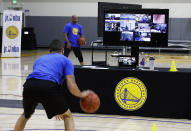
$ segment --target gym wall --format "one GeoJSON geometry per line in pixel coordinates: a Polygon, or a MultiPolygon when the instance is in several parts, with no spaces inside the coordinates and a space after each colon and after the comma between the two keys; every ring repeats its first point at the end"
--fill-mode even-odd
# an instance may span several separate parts
{"type": "MultiPolygon", "coordinates": [[[[28,0],[24,0],[23,3],[23,10],[27,10],[29,11],[26,15],[25,25],[34,27],[35,33],[36,33],[37,47],[47,47],[51,40],[57,38],[64,41],[62,30],[63,30],[65,24],[71,21],[71,16],[74,14],[79,16],[79,22],[83,27],[85,35],[87,42],[86,46],[90,46],[91,41],[102,39],[97,37],[97,23],[98,3],[97,5],[98,0],[93,0],[90,2],[87,0],[81,0],[80,2],[77,0],[65,0],[64,2],[61,0],[57,0],[53,1],[49,0],[34,0],[32,1],[28,0]]],[[[169,24],[169,40],[178,41],[191,41],[191,27],[190,29],[191,21],[191,3],[187,2],[190,0],[182,0],[182,3],[172,3],[171,0],[164,1],[166,0],[159,0],[157,4],[154,0],[146,0],[139,2],[141,0],[134,0],[133,3],[129,0],[120,0],[117,2],[132,4],[141,4],[143,8],[168,8],[170,12],[169,17],[170,17],[169,24]]],[[[10,3],[3,0],[3,8],[9,7],[10,3]]],[[[116,2],[111,0],[104,0],[101,2],[116,2]]],[[[181,0],[174,0],[173,2],[179,1],[181,0]]]]}

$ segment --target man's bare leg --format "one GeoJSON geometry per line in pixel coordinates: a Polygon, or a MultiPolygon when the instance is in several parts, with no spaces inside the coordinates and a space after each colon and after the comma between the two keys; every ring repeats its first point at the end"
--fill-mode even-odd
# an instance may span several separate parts
{"type": "Polygon", "coordinates": [[[14,131],[23,131],[24,128],[26,124],[29,119],[30,118],[25,118],[24,113],[18,118],[18,119],[15,126],[14,131]]]}
{"type": "Polygon", "coordinates": [[[85,64],[82,62],[80,62],[80,65],[83,66],[85,64]]]}
{"type": "Polygon", "coordinates": [[[56,115],[56,119],[59,120],[64,120],[64,124],[65,128],[66,131],[74,131],[74,123],[71,111],[68,109],[65,113],[58,115],[56,115]]]}
{"type": "Polygon", "coordinates": [[[65,130],[68,131],[74,131],[74,123],[71,111],[68,109],[67,112],[66,112],[63,114],[68,116],[64,117],[65,130]]]}

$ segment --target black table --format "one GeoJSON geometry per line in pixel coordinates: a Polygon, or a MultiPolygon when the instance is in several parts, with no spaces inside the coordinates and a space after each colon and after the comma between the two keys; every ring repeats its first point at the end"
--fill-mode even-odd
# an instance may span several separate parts
{"type": "MultiPolygon", "coordinates": [[[[121,68],[111,67],[107,69],[101,68],[83,68],[80,66],[75,66],[75,73],[76,81],[80,89],[83,90],[90,89],[95,91],[99,96],[101,101],[101,105],[99,109],[96,113],[99,114],[127,115],[136,116],[154,117],[167,118],[172,118],[191,119],[191,101],[190,103],[191,97],[190,93],[191,87],[191,69],[181,69],[177,72],[168,72],[169,69],[161,68],[157,68],[157,71],[143,70],[135,69],[121,68]],[[147,89],[147,99],[144,105],[139,109],[135,111],[128,111],[123,109],[119,106],[115,100],[114,94],[116,85],[123,79],[127,77],[134,77],[140,79],[145,85],[147,89]]],[[[69,100],[71,104],[71,109],[73,112],[77,112],[81,113],[82,111],[79,105],[79,99],[69,94],[69,100]]]]}

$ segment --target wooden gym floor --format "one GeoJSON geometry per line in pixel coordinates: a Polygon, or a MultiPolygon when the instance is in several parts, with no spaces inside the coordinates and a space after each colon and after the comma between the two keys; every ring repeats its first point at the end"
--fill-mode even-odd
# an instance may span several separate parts
{"type": "MultiPolygon", "coordinates": [[[[42,50],[22,51],[22,58],[1,58],[0,71],[0,131],[13,131],[14,126],[17,119],[23,111],[21,102],[22,98],[22,86],[25,81],[26,77],[32,70],[32,65],[35,59],[44,54],[48,53],[46,49],[42,50]]],[[[133,116],[127,116],[107,115],[74,113],[73,115],[76,127],[76,131],[191,131],[191,121],[184,119],[171,119],[143,117],[133,116]]],[[[177,68],[191,68],[191,53],[154,53],[145,53],[146,59],[146,66],[148,66],[148,56],[154,56],[156,60],[155,61],[155,67],[164,67],[170,69],[171,63],[174,59],[177,68]]],[[[63,121],[57,121],[54,119],[48,120],[44,111],[44,110],[37,109],[33,116],[29,121],[26,126],[25,131],[51,131],[64,130],[63,121]]],[[[83,50],[84,60],[85,65],[91,65],[91,51],[87,50],[83,50]]],[[[116,66],[117,64],[117,59],[110,56],[114,51],[110,51],[108,54],[108,64],[116,66]]],[[[104,51],[96,51],[94,55],[95,60],[104,60],[104,51]]],[[[70,58],[75,66],[79,64],[73,53],[71,53],[69,58],[70,58]]]]}

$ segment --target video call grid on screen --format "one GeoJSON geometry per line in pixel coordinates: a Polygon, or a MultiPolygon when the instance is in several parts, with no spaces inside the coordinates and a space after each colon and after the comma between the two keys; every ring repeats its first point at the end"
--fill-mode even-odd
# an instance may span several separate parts
{"type": "Polygon", "coordinates": [[[130,45],[135,44],[133,45],[144,46],[149,46],[154,47],[152,46],[160,47],[164,47],[168,46],[168,28],[169,10],[167,9],[126,9],[124,10],[116,9],[114,10],[105,10],[104,13],[105,18],[104,19],[104,37],[104,42],[105,42],[107,46],[109,42],[110,43],[115,45],[117,44],[114,43],[118,43],[117,45],[124,45],[127,41],[130,45]]]}
{"type": "Polygon", "coordinates": [[[105,15],[105,31],[117,31],[121,32],[121,36],[120,40],[123,41],[151,41],[151,33],[166,33],[167,31],[167,25],[165,21],[165,14],[126,14],[121,13],[117,14],[112,13],[108,13],[106,14],[105,15]]]}

